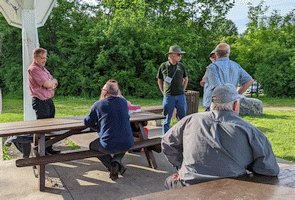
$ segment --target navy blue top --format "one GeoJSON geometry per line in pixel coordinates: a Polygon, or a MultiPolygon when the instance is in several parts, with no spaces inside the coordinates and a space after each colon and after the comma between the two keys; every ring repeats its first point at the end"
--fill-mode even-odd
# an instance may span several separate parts
{"type": "Polygon", "coordinates": [[[97,124],[97,131],[100,138],[99,142],[99,146],[107,151],[126,151],[134,145],[134,140],[133,135],[130,124],[129,118],[130,118],[128,109],[127,102],[124,98],[116,97],[109,97],[105,99],[95,102],[91,108],[89,115],[84,119],[84,124],[89,127],[97,124]]]}

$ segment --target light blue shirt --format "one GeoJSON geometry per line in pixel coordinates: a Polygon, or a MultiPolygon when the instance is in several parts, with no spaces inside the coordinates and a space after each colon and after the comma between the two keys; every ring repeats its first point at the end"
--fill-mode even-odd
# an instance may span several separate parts
{"type": "Polygon", "coordinates": [[[239,83],[241,85],[253,79],[252,78],[237,62],[232,61],[227,57],[223,57],[216,60],[215,63],[211,63],[208,67],[206,71],[205,78],[204,92],[203,101],[203,105],[206,107],[210,107],[212,95],[212,93],[215,87],[222,84],[228,83],[232,84],[236,87],[237,87],[239,83]]]}

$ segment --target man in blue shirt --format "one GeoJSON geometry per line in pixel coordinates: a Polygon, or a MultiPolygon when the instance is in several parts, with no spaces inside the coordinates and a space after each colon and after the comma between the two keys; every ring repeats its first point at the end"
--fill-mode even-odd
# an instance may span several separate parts
{"type": "Polygon", "coordinates": [[[271,176],[277,176],[279,173],[279,168],[270,143],[264,134],[258,129],[238,116],[239,110],[239,96],[234,85],[228,84],[216,86],[212,94],[212,103],[210,107],[211,111],[207,112],[193,114],[185,117],[170,129],[165,135],[162,140],[162,150],[167,159],[179,172],[167,178],[165,184],[165,189],[172,189],[222,178],[236,177],[247,174],[247,170],[256,174],[271,176]]]}
{"type": "Polygon", "coordinates": [[[97,130],[99,138],[91,142],[89,146],[90,149],[102,152],[109,155],[103,156],[98,158],[107,168],[110,172],[110,178],[114,180],[118,178],[118,174],[119,172],[122,176],[126,169],[123,165],[121,161],[125,154],[134,144],[134,140],[133,135],[130,124],[129,117],[130,119],[127,103],[125,99],[118,96],[119,89],[117,83],[108,82],[102,89],[102,96],[105,98],[96,102],[93,105],[88,116],[84,120],[84,124],[89,127],[97,125],[97,130]],[[109,154],[114,154],[113,156],[109,154]]]}
{"type": "Polygon", "coordinates": [[[216,86],[228,83],[233,85],[237,88],[238,84],[240,84],[240,88],[238,91],[239,94],[243,94],[250,86],[254,81],[250,75],[237,63],[229,59],[230,51],[230,46],[225,43],[221,43],[216,47],[215,51],[217,58],[215,62],[210,64],[206,70],[205,79],[204,91],[203,100],[203,106],[206,107],[206,111],[211,110],[209,109],[211,102],[211,98],[212,92],[216,86]]]}

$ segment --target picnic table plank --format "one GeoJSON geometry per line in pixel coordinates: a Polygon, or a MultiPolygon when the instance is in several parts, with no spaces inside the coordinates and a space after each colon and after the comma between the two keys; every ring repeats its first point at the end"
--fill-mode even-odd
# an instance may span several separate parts
{"type": "MultiPolygon", "coordinates": [[[[92,150],[75,150],[77,151],[67,153],[63,153],[59,154],[49,155],[44,158],[36,157],[32,157],[28,159],[26,158],[22,159],[18,159],[16,162],[16,166],[19,167],[24,167],[29,166],[46,164],[58,162],[63,162],[88,158],[93,157],[97,157],[105,155],[104,153],[92,150]]],[[[144,141],[135,142],[134,146],[129,150],[132,150],[139,149],[148,147],[157,152],[159,153],[162,151],[157,151],[157,146],[160,145],[161,141],[161,137],[155,137],[148,140],[144,141]]]]}
{"type": "MultiPolygon", "coordinates": [[[[45,156],[45,147],[46,147],[60,140],[73,134],[78,134],[90,132],[89,128],[84,125],[84,120],[85,116],[75,116],[77,117],[57,118],[41,119],[37,120],[5,123],[0,123],[0,137],[4,137],[8,136],[34,134],[34,142],[35,146],[34,149],[38,149],[36,156],[43,161],[47,159],[48,156],[45,156]],[[45,135],[50,136],[50,133],[52,133],[52,137],[49,141],[45,142],[45,135]],[[51,132],[56,132],[58,131],[61,133],[58,135],[51,132]]],[[[146,112],[139,112],[137,113],[132,113],[130,116],[130,122],[135,124],[140,127],[141,141],[146,142],[150,142],[146,135],[143,126],[147,124],[147,121],[161,119],[165,118],[164,116],[152,113],[146,112]]],[[[152,150],[156,150],[158,153],[160,143],[158,141],[157,145],[153,145],[153,148],[148,146],[143,146],[149,164],[151,168],[157,168],[156,162],[153,155],[152,150]]],[[[39,190],[42,191],[45,189],[45,165],[41,163],[38,167],[39,177],[39,190]]],[[[65,157],[61,157],[62,160],[65,157]]]]}
{"type": "Polygon", "coordinates": [[[137,113],[132,113],[130,116],[130,122],[137,122],[140,118],[140,121],[148,121],[153,120],[164,119],[165,117],[166,116],[161,115],[148,112],[135,112],[137,113]]]}
{"type": "Polygon", "coordinates": [[[34,127],[35,128],[46,126],[56,126],[62,124],[73,124],[78,123],[76,122],[80,120],[71,119],[53,118],[46,118],[48,119],[43,119],[27,121],[20,121],[14,122],[0,123],[0,130],[2,131],[14,129],[22,129],[34,127]],[[42,123],[39,121],[42,120],[42,123]]]}
{"type": "Polygon", "coordinates": [[[132,200],[146,200],[151,199],[172,200],[176,200],[180,199],[184,200],[197,199],[293,199],[295,195],[295,189],[287,187],[274,185],[264,184],[244,181],[227,178],[221,179],[198,184],[184,187],[179,189],[169,190],[164,191],[145,195],[142,196],[132,197],[132,200]]]}
{"type": "Polygon", "coordinates": [[[52,126],[46,126],[30,127],[19,129],[21,128],[16,129],[4,130],[0,130],[0,137],[3,137],[17,135],[25,135],[37,133],[49,133],[51,132],[64,130],[75,129],[80,130],[86,128],[86,127],[83,122],[75,122],[77,123],[68,124],[64,124],[52,126]]]}
{"type": "MultiPolygon", "coordinates": [[[[154,120],[165,119],[165,116],[149,112],[145,111],[141,112],[134,112],[130,114],[130,122],[138,122],[140,118],[140,121],[147,121],[154,120]]],[[[85,114],[84,116],[80,116],[66,117],[66,119],[85,120],[83,119],[87,116],[85,114]]]]}

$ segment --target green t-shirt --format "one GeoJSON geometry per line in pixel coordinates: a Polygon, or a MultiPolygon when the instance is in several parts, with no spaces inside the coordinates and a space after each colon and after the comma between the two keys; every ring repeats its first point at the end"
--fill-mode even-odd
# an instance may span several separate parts
{"type": "Polygon", "coordinates": [[[175,65],[173,65],[168,61],[163,63],[162,63],[158,71],[157,78],[163,80],[163,84],[164,96],[176,96],[181,95],[185,93],[183,86],[183,78],[187,77],[187,72],[186,74],[185,68],[181,62],[180,64],[180,62],[175,65]],[[166,81],[165,80],[167,76],[168,75],[172,79],[171,83],[169,83],[166,81]]]}

